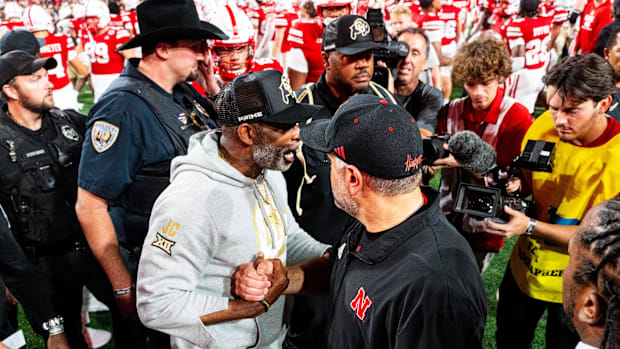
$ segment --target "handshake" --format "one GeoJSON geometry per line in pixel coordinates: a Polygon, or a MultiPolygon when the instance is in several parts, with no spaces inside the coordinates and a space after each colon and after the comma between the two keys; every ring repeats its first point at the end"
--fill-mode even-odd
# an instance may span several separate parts
{"type": "Polygon", "coordinates": [[[289,282],[287,271],[283,266],[279,259],[269,259],[265,260],[262,252],[259,252],[255,261],[240,265],[235,272],[232,277],[231,293],[235,296],[247,301],[254,302],[259,302],[264,306],[265,313],[273,303],[274,304],[283,292],[287,289],[289,282]]]}

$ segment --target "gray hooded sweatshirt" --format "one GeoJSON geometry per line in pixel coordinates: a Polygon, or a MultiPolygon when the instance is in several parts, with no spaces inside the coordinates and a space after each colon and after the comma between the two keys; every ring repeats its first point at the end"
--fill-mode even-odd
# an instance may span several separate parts
{"type": "Polygon", "coordinates": [[[171,335],[172,348],[280,348],[286,331],[283,321],[285,297],[280,297],[267,312],[253,319],[243,319],[207,326],[202,325],[199,316],[227,309],[231,294],[231,276],[239,265],[253,261],[259,251],[264,252],[266,258],[278,258],[287,266],[322,255],[328,246],[314,240],[298,226],[288,207],[286,185],[281,172],[266,170],[254,181],[241,173],[218,155],[218,131],[207,131],[192,136],[187,155],[174,158],[171,167],[171,183],[159,197],[154,205],[139,265],[137,284],[137,306],[140,319],[146,326],[171,335]]]}

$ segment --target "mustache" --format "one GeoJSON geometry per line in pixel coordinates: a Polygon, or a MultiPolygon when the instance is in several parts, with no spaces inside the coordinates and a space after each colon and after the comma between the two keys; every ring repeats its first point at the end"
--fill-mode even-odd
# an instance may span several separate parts
{"type": "Polygon", "coordinates": [[[354,80],[356,78],[365,76],[370,77],[370,74],[367,69],[363,69],[361,70],[353,76],[354,80]]]}

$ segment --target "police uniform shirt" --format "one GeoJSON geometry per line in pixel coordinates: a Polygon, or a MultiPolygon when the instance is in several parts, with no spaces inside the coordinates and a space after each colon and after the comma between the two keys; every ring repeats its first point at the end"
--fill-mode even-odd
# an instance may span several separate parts
{"type": "MultiPolygon", "coordinates": [[[[110,201],[117,199],[133,181],[136,172],[142,167],[169,160],[176,156],[174,147],[167,133],[147,104],[140,98],[128,92],[113,91],[102,96],[90,111],[79,171],[78,186],[91,193],[110,201]]],[[[182,93],[176,90],[171,95],[137,69],[137,59],[127,63],[122,74],[150,82],[163,97],[173,99],[177,104],[182,105],[182,93]]],[[[122,221],[124,217],[123,210],[120,206],[111,205],[109,212],[113,222],[120,242],[127,242],[122,221]]],[[[185,118],[185,114],[178,114],[176,118],[185,118]]]]}

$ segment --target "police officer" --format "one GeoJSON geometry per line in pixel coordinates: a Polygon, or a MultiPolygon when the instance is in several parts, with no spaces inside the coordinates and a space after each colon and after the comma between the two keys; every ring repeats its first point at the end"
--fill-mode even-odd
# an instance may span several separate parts
{"type": "MultiPolygon", "coordinates": [[[[296,92],[298,102],[321,105],[321,109],[314,118],[331,118],[341,104],[356,94],[368,94],[380,96],[390,103],[399,104],[395,97],[385,88],[371,81],[374,70],[374,60],[372,49],[382,47],[373,41],[371,27],[365,19],[356,15],[345,15],[329,23],[323,32],[322,49],[322,57],[325,70],[316,83],[308,85],[296,92]]],[[[344,226],[350,218],[347,214],[335,206],[330,184],[329,160],[326,155],[304,146],[302,155],[285,174],[289,196],[289,204],[294,210],[294,215],[299,225],[313,237],[321,242],[333,245],[339,240],[344,226]]],[[[302,348],[315,348],[320,346],[323,333],[322,325],[327,309],[327,297],[318,297],[296,296],[289,334],[286,345],[302,348]]]]}
{"type": "MultiPolygon", "coordinates": [[[[12,51],[0,56],[0,82],[2,98],[7,102],[0,109],[0,203],[5,209],[17,240],[41,277],[51,284],[52,304],[64,319],[65,332],[71,348],[87,348],[81,329],[82,288],[85,284],[99,300],[108,305],[114,304],[109,283],[88,247],[74,211],[76,196],[78,167],[85,128],[83,115],[71,110],[61,111],[55,108],[52,93],[52,84],[48,81],[47,70],[55,68],[57,64],[53,58],[39,59],[23,51],[12,51]]],[[[114,320],[118,348],[124,342],[123,325],[114,320]]],[[[120,312],[112,311],[113,320],[120,319],[120,312]]],[[[62,322],[59,318],[49,323],[47,327],[62,322]]]]}
{"type": "MultiPolygon", "coordinates": [[[[142,244],[148,229],[148,221],[152,205],[157,197],[169,183],[169,169],[172,158],[186,153],[189,137],[197,131],[216,127],[213,118],[215,113],[211,103],[198,94],[187,82],[203,77],[208,81],[215,82],[205,39],[227,39],[228,37],[215,26],[200,21],[192,0],[148,0],[138,5],[137,14],[141,33],[117,49],[121,50],[141,46],[143,59],[130,59],[124,70],[90,111],[86,139],[79,171],[77,213],[90,246],[113,286],[117,304],[123,315],[137,320],[134,287],[142,244]]],[[[206,91],[211,94],[218,93],[207,84],[206,91]]]]}

